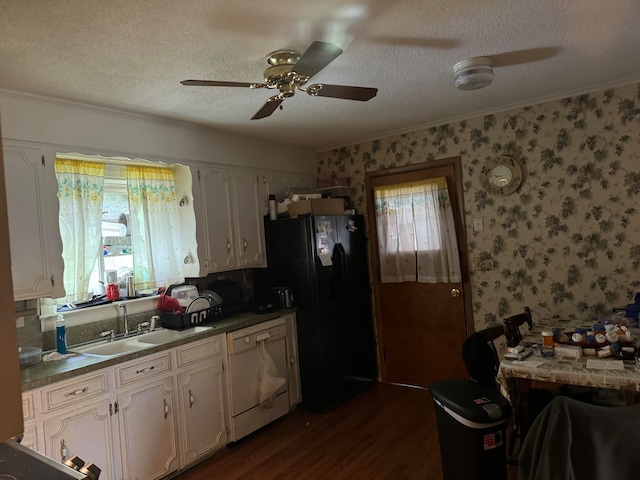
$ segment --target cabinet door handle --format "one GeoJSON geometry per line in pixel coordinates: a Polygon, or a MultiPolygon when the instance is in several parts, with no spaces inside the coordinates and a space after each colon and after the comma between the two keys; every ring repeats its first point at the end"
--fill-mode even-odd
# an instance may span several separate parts
{"type": "Polygon", "coordinates": [[[65,442],[63,438],[60,442],[60,450],[61,462],[64,462],[66,459],[67,448],[65,442]]]}
{"type": "Polygon", "coordinates": [[[154,366],[150,366],[150,367],[145,368],[137,370],[136,369],[136,374],[145,373],[149,371],[151,371],[155,368],[154,366]]]}
{"type": "Polygon", "coordinates": [[[247,250],[247,242],[245,237],[243,237],[243,251],[246,252],[247,250]]]}
{"type": "Polygon", "coordinates": [[[227,253],[229,254],[231,250],[231,246],[228,238],[226,239],[227,253]]]}
{"type": "Polygon", "coordinates": [[[168,402],[165,400],[167,399],[163,399],[164,417],[166,419],[169,413],[169,409],[168,402]]]}
{"type": "Polygon", "coordinates": [[[84,387],[84,388],[70,392],[64,394],[66,395],[63,396],[68,397],[78,395],[85,393],[90,389],[88,387],[84,387]]]}
{"type": "Polygon", "coordinates": [[[194,399],[191,388],[189,391],[189,407],[192,408],[194,403],[194,399]]]}

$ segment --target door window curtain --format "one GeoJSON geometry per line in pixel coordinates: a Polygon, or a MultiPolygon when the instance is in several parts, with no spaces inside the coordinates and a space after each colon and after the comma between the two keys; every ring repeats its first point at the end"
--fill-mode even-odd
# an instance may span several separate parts
{"type": "Polygon", "coordinates": [[[141,166],[127,166],[126,171],[130,218],[131,236],[133,255],[135,289],[144,289],[184,282],[184,277],[181,271],[181,238],[179,230],[178,202],[172,170],[168,168],[141,166]]]}
{"type": "Polygon", "coordinates": [[[58,303],[72,302],[89,297],[89,280],[99,255],[102,250],[101,237],[105,163],[56,158],[54,169],[58,184],[59,216],[59,224],[63,247],[64,272],[63,279],[66,295],[63,299],[59,299],[58,303]]]}
{"type": "Polygon", "coordinates": [[[386,186],[374,187],[374,193],[377,230],[379,249],[381,283],[395,283],[411,281],[426,283],[454,283],[461,282],[461,273],[454,218],[446,178],[441,177],[431,179],[386,186]]]}

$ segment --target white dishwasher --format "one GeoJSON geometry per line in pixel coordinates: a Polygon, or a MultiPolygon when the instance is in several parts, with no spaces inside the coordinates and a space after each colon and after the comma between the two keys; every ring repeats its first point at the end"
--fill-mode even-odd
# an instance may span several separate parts
{"type": "Polygon", "coordinates": [[[260,379],[260,361],[263,341],[267,352],[274,362],[280,376],[287,378],[286,323],[282,317],[273,320],[227,333],[229,364],[229,383],[231,419],[230,424],[231,429],[230,440],[236,441],[278,418],[286,414],[289,410],[289,402],[288,387],[277,395],[272,405],[267,408],[260,405],[259,397],[260,379]]]}

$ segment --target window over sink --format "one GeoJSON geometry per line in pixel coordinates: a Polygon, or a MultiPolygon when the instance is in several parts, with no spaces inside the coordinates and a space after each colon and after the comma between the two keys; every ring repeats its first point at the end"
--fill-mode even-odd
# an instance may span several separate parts
{"type": "Polygon", "coordinates": [[[191,256],[190,251],[183,246],[195,244],[195,229],[182,229],[181,209],[190,209],[193,216],[192,202],[186,200],[191,197],[190,184],[186,195],[182,184],[179,197],[175,179],[191,178],[189,167],[177,164],[166,164],[70,154],[58,154],[55,163],[55,173],[58,184],[59,224],[63,247],[65,297],[55,299],[58,310],[67,310],[102,304],[106,299],[109,290],[109,300],[135,298],[140,294],[153,294],[158,287],[183,282],[185,277],[183,266],[191,256]]]}

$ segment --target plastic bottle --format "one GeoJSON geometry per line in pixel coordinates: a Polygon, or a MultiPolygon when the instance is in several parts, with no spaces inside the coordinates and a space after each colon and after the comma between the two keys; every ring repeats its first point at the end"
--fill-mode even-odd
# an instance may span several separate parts
{"type": "Polygon", "coordinates": [[[277,208],[276,199],[275,195],[271,194],[270,194],[268,198],[268,208],[270,220],[277,220],[277,208]]]}
{"type": "Polygon", "coordinates": [[[56,351],[61,354],[67,354],[67,350],[66,333],[65,323],[63,315],[59,313],[56,320],[56,351]]]}

